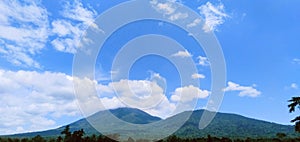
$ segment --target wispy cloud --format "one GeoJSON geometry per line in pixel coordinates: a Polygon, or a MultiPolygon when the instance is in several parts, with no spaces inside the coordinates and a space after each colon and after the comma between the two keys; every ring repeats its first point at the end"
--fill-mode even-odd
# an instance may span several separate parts
{"type": "Polygon", "coordinates": [[[44,9],[38,1],[25,1],[22,4],[18,1],[8,1],[2,0],[0,3],[0,48],[1,48],[0,52],[2,56],[12,63],[16,65],[30,67],[41,68],[40,64],[34,59],[34,55],[38,53],[45,47],[45,43],[47,42],[49,26],[48,23],[48,13],[46,9],[44,9]]]}
{"type": "Polygon", "coordinates": [[[174,21],[184,19],[188,17],[189,16],[188,13],[177,11],[177,7],[175,3],[179,1],[175,0],[170,0],[162,2],[160,2],[157,0],[151,0],[150,3],[153,7],[154,8],[158,11],[166,16],[169,20],[174,21]]]}
{"type": "Polygon", "coordinates": [[[228,82],[228,86],[223,90],[227,92],[232,91],[239,91],[239,96],[243,97],[244,96],[252,97],[256,97],[260,95],[262,93],[253,87],[256,85],[250,86],[242,86],[236,83],[232,82],[228,82]]]}
{"type": "Polygon", "coordinates": [[[51,43],[56,50],[69,53],[75,53],[79,43],[81,36],[86,28],[90,25],[97,27],[92,23],[97,14],[95,10],[90,7],[84,7],[80,0],[77,0],[64,3],[63,8],[61,12],[62,18],[51,21],[49,19],[49,12],[42,5],[40,1],[24,1],[24,3],[17,1],[4,1],[0,1],[0,53],[3,58],[17,66],[38,68],[42,68],[38,61],[35,60],[35,56],[41,52],[46,47],[48,43],[51,43]],[[50,35],[52,41],[49,40],[50,35]]]}
{"type": "Polygon", "coordinates": [[[296,83],[292,83],[290,86],[290,88],[294,89],[298,89],[298,85],[296,83]]]}
{"type": "Polygon", "coordinates": [[[178,52],[173,54],[172,56],[175,57],[179,57],[183,58],[192,57],[192,54],[190,53],[186,50],[184,51],[178,51],[178,52]]]}
{"type": "Polygon", "coordinates": [[[292,62],[296,64],[300,64],[300,59],[296,58],[294,58],[292,62]]]}
{"type": "Polygon", "coordinates": [[[203,25],[203,29],[206,33],[207,32],[215,31],[219,25],[223,24],[225,20],[225,18],[229,17],[229,16],[225,11],[224,5],[221,3],[214,5],[212,3],[208,2],[206,4],[202,5],[199,7],[197,8],[200,10],[200,14],[204,17],[205,23],[204,27],[203,25]]]}
{"type": "Polygon", "coordinates": [[[64,17],[61,19],[54,20],[51,24],[53,29],[53,33],[57,35],[57,36],[51,43],[55,48],[56,50],[69,53],[76,53],[76,51],[79,45],[80,39],[83,33],[87,28],[90,25],[94,26],[93,25],[94,18],[96,17],[97,13],[93,8],[89,7],[84,7],[84,5],[79,0],[75,0],[75,1],[65,3],[63,11],[61,11],[61,15],[64,17]]]}
{"type": "Polygon", "coordinates": [[[172,21],[183,19],[187,18],[188,16],[188,14],[187,13],[183,13],[179,12],[177,13],[176,13],[170,16],[169,19],[172,21]]]}
{"type": "Polygon", "coordinates": [[[191,79],[204,79],[205,77],[205,75],[196,73],[194,75],[193,73],[191,77],[193,78],[191,79]]]}
{"type": "Polygon", "coordinates": [[[199,23],[200,25],[201,19],[198,18],[196,19],[191,23],[186,26],[189,28],[191,28],[197,26],[199,23]]]}
{"type": "Polygon", "coordinates": [[[198,57],[199,63],[198,61],[199,65],[204,66],[209,66],[210,64],[210,63],[207,57],[200,56],[198,57]]]}

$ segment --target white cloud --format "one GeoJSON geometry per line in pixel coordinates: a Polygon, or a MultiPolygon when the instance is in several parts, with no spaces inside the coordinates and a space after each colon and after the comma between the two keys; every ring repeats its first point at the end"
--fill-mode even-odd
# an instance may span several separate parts
{"type": "Polygon", "coordinates": [[[13,64],[22,66],[40,68],[40,66],[38,62],[34,60],[34,55],[40,52],[44,47],[46,42],[47,42],[49,26],[48,23],[48,13],[46,9],[44,9],[38,1],[26,1],[22,4],[18,1],[8,1],[2,0],[0,3],[0,48],[0,52],[4,58],[5,58],[13,64]]]}
{"type": "Polygon", "coordinates": [[[157,73],[150,71],[151,75],[150,80],[149,78],[150,81],[156,83],[162,90],[163,88],[164,93],[165,91],[165,90],[167,87],[167,80],[158,73],[157,73]]]}
{"type": "Polygon", "coordinates": [[[75,0],[70,3],[71,2],[67,2],[65,6],[64,7],[64,11],[62,13],[63,16],[70,19],[77,21],[83,22],[87,25],[91,24],[94,20],[94,19],[97,14],[97,12],[91,7],[84,7],[80,0],[75,0]]]}
{"type": "Polygon", "coordinates": [[[173,14],[168,18],[172,21],[173,21],[187,18],[188,16],[188,14],[187,13],[183,13],[180,12],[173,14]]]}
{"type": "Polygon", "coordinates": [[[198,57],[199,61],[199,65],[204,66],[209,66],[210,64],[210,63],[207,57],[200,56],[198,57]]]}
{"type": "Polygon", "coordinates": [[[300,64],[300,59],[296,58],[294,58],[293,61],[293,63],[298,64],[300,64]]]}
{"type": "Polygon", "coordinates": [[[52,31],[54,35],[58,36],[53,40],[51,42],[55,49],[62,52],[72,53],[76,53],[77,48],[81,46],[79,45],[81,37],[84,32],[90,25],[98,29],[97,25],[93,24],[94,19],[97,15],[97,13],[93,8],[89,7],[84,7],[84,5],[78,0],[77,0],[70,2],[66,2],[63,8],[64,8],[61,14],[63,17],[62,19],[58,19],[54,20],[51,24],[53,29],[52,31]]]}
{"type": "MultiPolygon", "coordinates": [[[[63,10],[61,12],[62,18],[52,20],[54,21],[49,22],[49,14],[47,11],[42,5],[40,1],[23,1],[22,3],[18,1],[4,1],[0,1],[0,55],[15,65],[20,66],[27,67],[42,68],[40,64],[33,58],[42,51],[48,43],[51,43],[56,50],[69,53],[75,53],[77,48],[80,47],[79,43],[81,36],[87,27],[91,25],[93,27],[99,29],[93,22],[94,19],[98,13],[93,8],[84,6],[80,0],[65,2],[63,6],[63,10]],[[50,42],[49,40],[49,36],[53,36],[50,42]]],[[[83,39],[82,41],[89,42],[83,39]]]]}
{"type": "Polygon", "coordinates": [[[0,102],[0,113],[5,115],[5,117],[0,117],[0,134],[6,134],[20,132],[35,131],[58,127],[55,120],[67,116],[79,118],[79,111],[75,102],[73,92],[73,85],[70,76],[62,73],[56,73],[48,72],[40,73],[33,71],[16,71],[18,72],[10,71],[0,70],[0,95],[1,93],[0,102]]]}
{"type": "Polygon", "coordinates": [[[163,2],[158,2],[158,0],[151,0],[150,3],[154,9],[168,17],[169,20],[173,21],[187,18],[189,16],[188,13],[176,12],[177,8],[176,4],[174,4],[178,1],[174,0],[170,0],[163,2]]]}
{"type": "Polygon", "coordinates": [[[204,79],[205,77],[205,75],[196,73],[194,75],[193,73],[191,77],[193,78],[191,79],[204,79]]]}
{"type": "Polygon", "coordinates": [[[156,0],[151,0],[150,2],[154,8],[163,13],[167,15],[171,15],[172,14],[176,11],[176,7],[172,4],[173,3],[169,1],[169,2],[164,3],[160,3],[156,0]]]}
{"type": "Polygon", "coordinates": [[[205,98],[209,96],[210,92],[206,90],[202,90],[197,87],[191,85],[189,86],[181,87],[176,89],[174,93],[172,94],[171,99],[172,101],[177,102],[179,101],[185,103],[193,101],[195,99],[201,99],[205,98]]]}
{"type": "Polygon", "coordinates": [[[184,51],[178,51],[178,52],[173,54],[172,56],[175,57],[180,57],[184,58],[188,57],[192,57],[192,54],[190,53],[186,50],[184,51]]]}
{"type": "MultiPolygon", "coordinates": [[[[170,101],[164,93],[165,81],[166,80],[157,73],[152,73],[151,77],[147,80],[121,80],[117,82],[112,82],[106,85],[101,84],[97,84],[97,82],[86,78],[84,79],[80,79],[72,77],[63,73],[26,71],[12,71],[0,70],[0,95],[0,113],[5,115],[5,117],[0,117],[0,134],[8,134],[20,132],[38,131],[58,127],[57,120],[66,117],[72,117],[74,120],[79,118],[81,113],[77,104],[76,100],[80,100],[81,104],[87,107],[85,114],[88,115],[104,109],[112,109],[120,107],[133,107],[138,108],[152,115],[164,118],[168,117],[174,114],[178,101],[181,101],[184,105],[189,106],[190,101],[199,98],[206,98],[210,93],[209,91],[203,90],[193,86],[189,86],[178,88],[174,91],[170,101]],[[73,81],[80,81],[83,85],[79,86],[78,90],[84,92],[84,96],[74,96],[73,81]],[[98,92],[98,96],[89,91],[95,85],[98,92]],[[99,99],[100,100],[106,108],[99,108],[99,99]]],[[[190,107],[183,107],[180,111],[187,110],[190,107]]]]}
{"type": "Polygon", "coordinates": [[[187,28],[191,28],[197,26],[199,23],[200,25],[201,19],[198,18],[196,19],[191,23],[187,25],[187,28]]]}
{"type": "Polygon", "coordinates": [[[165,95],[164,92],[164,88],[162,88],[157,84],[157,80],[147,81],[149,80],[121,80],[118,82],[113,82],[106,85],[97,85],[102,87],[98,89],[99,96],[104,104],[105,108],[109,109],[121,107],[129,107],[138,108],[152,115],[158,116],[164,118],[165,118],[171,114],[175,108],[175,104],[171,103],[165,95]]]}
{"type": "Polygon", "coordinates": [[[260,95],[262,93],[256,89],[252,86],[242,86],[233,82],[228,82],[228,86],[223,90],[226,91],[239,91],[239,96],[243,97],[244,96],[252,97],[256,97],[260,95]]]}
{"type": "Polygon", "coordinates": [[[206,33],[207,32],[215,31],[217,27],[218,26],[224,23],[225,19],[225,18],[229,17],[225,12],[224,4],[220,3],[216,5],[211,4],[213,3],[207,2],[206,4],[202,5],[199,7],[197,8],[200,10],[200,14],[203,15],[205,22],[204,27],[203,25],[203,29],[206,33]]]}
{"type": "Polygon", "coordinates": [[[298,89],[298,85],[295,83],[293,83],[289,86],[293,89],[298,89]]]}

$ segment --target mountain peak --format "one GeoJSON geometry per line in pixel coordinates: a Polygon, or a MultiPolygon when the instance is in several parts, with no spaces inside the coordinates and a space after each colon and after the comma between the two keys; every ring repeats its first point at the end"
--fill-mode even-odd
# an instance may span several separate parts
{"type": "MultiPolygon", "coordinates": [[[[118,118],[124,121],[135,124],[146,124],[154,122],[161,120],[161,118],[154,116],[151,115],[141,110],[136,108],[131,108],[126,107],[122,108],[118,108],[109,110],[110,112],[118,118]]],[[[99,113],[101,113],[100,111],[99,113]]]]}
{"type": "MultiPolygon", "coordinates": [[[[174,134],[180,137],[194,137],[192,138],[204,137],[208,134],[219,137],[241,138],[254,137],[252,138],[263,137],[276,137],[276,133],[284,133],[290,136],[294,136],[294,130],[293,126],[286,125],[282,125],[268,122],[245,117],[240,115],[227,113],[221,113],[217,112],[215,117],[211,123],[204,129],[198,129],[199,122],[201,118],[204,111],[203,109],[191,111],[186,111],[175,115],[163,120],[161,118],[153,116],[141,110],[134,108],[117,108],[117,109],[108,110],[118,118],[130,123],[139,124],[145,124],[155,122],[162,120],[161,126],[167,131],[171,127],[170,124],[178,124],[187,113],[191,113],[190,117],[174,134]]],[[[99,134],[99,132],[94,129],[86,119],[82,119],[70,124],[71,131],[82,129],[89,135],[94,134],[99,134]]],[[[57,129],[40,132],[14,135],[17,137],[34,136],[38,134],[42,136],[58,136],[65,127],[61,127],[57,129]]],[[[107,115],[107,111],[100,111],[90,117],[100,118],[107,115]]],[[[111,133],[118,133],[113,130],[111,130],[111,133]]]]}

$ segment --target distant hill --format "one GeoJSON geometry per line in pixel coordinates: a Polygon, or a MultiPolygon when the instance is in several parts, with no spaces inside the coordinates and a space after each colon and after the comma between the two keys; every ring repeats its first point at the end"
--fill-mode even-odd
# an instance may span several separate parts
{"type": "MultiPolygon", "coordinates": [[[[206,137],[208,134],[212,136],[220,137],[241,138],[245,138],[249,137],[253,138],[268,137],[268,138],[275,137],[277,133],[284,133],[290,136],[295,136],[294,127],[289,125],[283,125],[254,119],[245,117],[240,115],[224,113],[217,113],[214,119],[205,129],[201,130],[198,129],[199,121],[201,117],[204,110],[199,110],[180,113],[164,120],[161,120],[160,118],[152,116],[138,109],[126,108],[117,108],[119,109],[110,110],[115,116],[123,120],[131,123],[140,124],[145,124],[153,122],[163,122],[158,124],[158,126],[163,128],[161,133],[170,129],[177,124],[183,117],[187,113],[191,113],[191,117],[184,124],[175,134],[176,135],[185,138],[206,137]]],[[[99,134],[87,121],[85,118],[70,124],[70,130],[73,131],[81,129],[84,129],[87,135],[95,134],[99,134]]],[[[28,133],[12,135],[12,137],[32,137],[38,135],[45,137],[58,136],[65,127],[61,127],[56,129],[47,131],[28,133]]],[[[101,118],[105,118],[106,114],[102,111],[90,116],[94,121],[101,116],[101,118]]],[[[117,133],[117,130],[111,130],[111,133],[117,133]]],[[[116,128],[121,126],[119,124],[115,124],[116,128]]],[[[99,124],[103,124],[100,121],[99,124]]]]}
{"type": "MultiPolygon", "coordinates": [[[[290,136],[295,136],[294,127],[289,125],[284,125],[263,121],[245,117],[240,115],[224,113],[217,113],[213,120],[205,129],[201,130],[198,129],[199,121],[201,117],[204,110],[197,110],[192,113],[190,119],[174,134],[181,137],[204,137],[209,134],[213,136],[221,137],[240,138],[245,138],[249,137],[254,138],[266,137],[270,138],[275,137],[277,133],[285,133],[290,136]]],[[[176,114],[173,119],[176,120],[176,114]]],[[[181,113],[177,115],[182,115],[181,113]]]]}

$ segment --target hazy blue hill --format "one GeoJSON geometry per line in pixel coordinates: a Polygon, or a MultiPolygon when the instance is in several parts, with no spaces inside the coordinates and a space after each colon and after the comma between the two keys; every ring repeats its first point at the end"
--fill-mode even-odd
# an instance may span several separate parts
{"type": "MultiPolygon", "coordinates": [[[[251,138],[268,137],[276,137],[276,133],[285,133],[291,136],[295,135],[293,126],[277,124],[245,117],[240,115],[224,113],[217,113],[214,119],[205,129],[201,130],[198,129],[198,124],[204,110],[198,110],[191,112],[184,112],[171,117],[161,121],[158,126],[162,128],[163,131],[166,131],[177,125],[179,121],[183,119],[185,114],[191,113],[191,117],[187,121],[175,134],[181,137],[205,137],[209,134],[213,136],[221,137],[242,138],[253,137],[251,138]]],[[[110,110],[115,116],[125,121],[138,124],[144,124],[153,122],[161,120],[160,118],[152,116],[142,111],[137,109],[127,108],[119,108],[119,109],[110,110]]],[[[95,134],[99,134],[87,121],[85,118],[70,124],[71,131],[82,129],[86,132],[87,135],[95,134]]],[[[30,137],[38,135],[45,136],[58,136],[64,128],[62,127],[57,129],[40,132],[22,134],[14,135],[16,137],[30,137]]],[[[101,115],[101,118],[105,118],[105,112],[101,111],[91,116],[93,118],[92,120],[96,121],[101,115]]],[[[111,133],[117,133],[117,130],[111,130],[111,133]]],[[[116,128],[120,126],[119,124],[115,124],[116,128]]]]}

